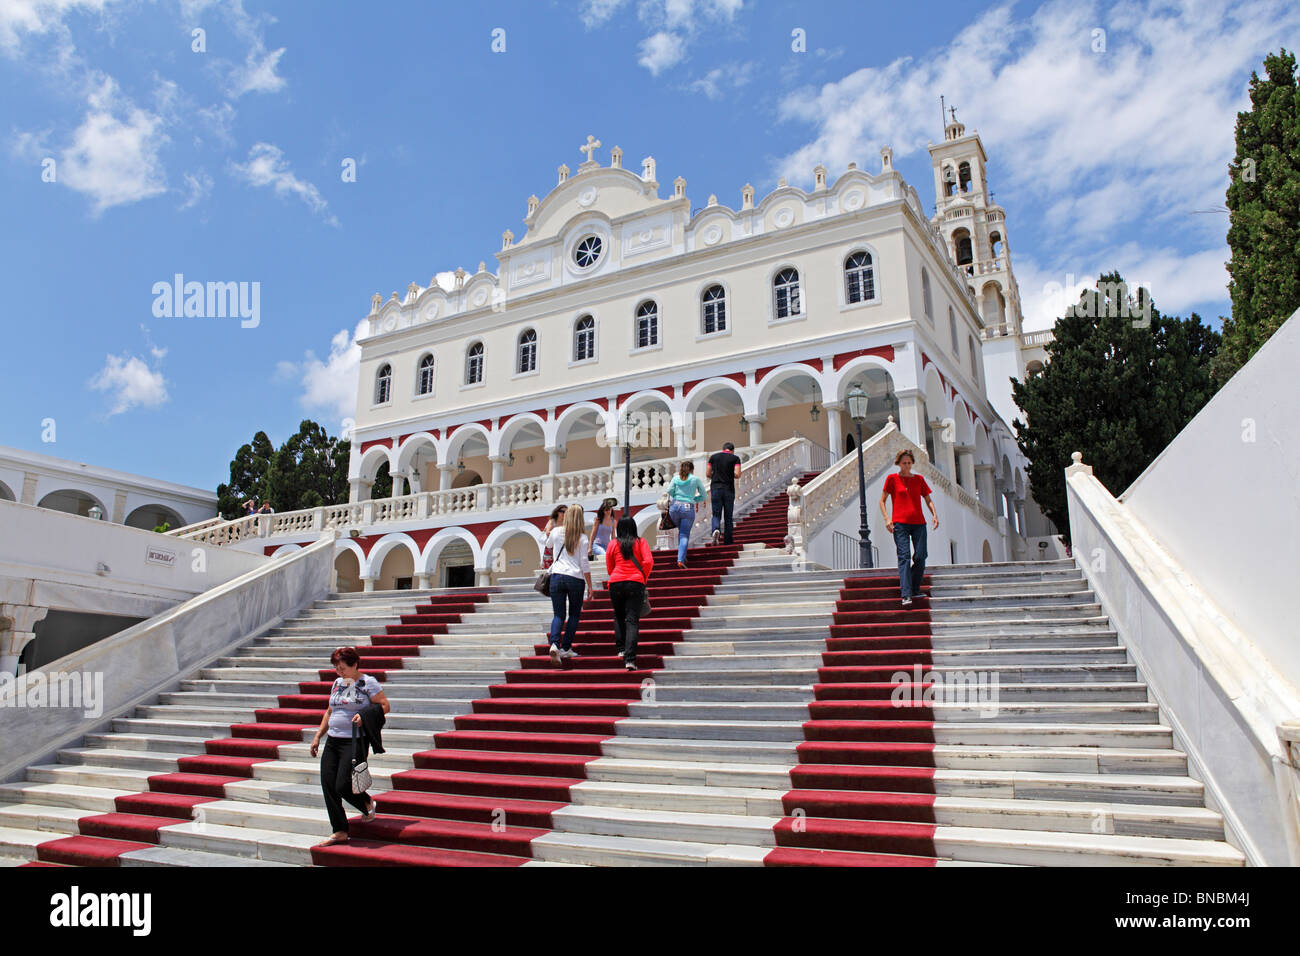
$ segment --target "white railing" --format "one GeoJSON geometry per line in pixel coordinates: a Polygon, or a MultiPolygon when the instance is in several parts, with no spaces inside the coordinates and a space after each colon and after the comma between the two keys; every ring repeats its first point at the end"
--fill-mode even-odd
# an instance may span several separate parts
{"type": "MultiPolygon", "coordinates": [[[[814,535],[840,512],[846,502],[858,494],[857,455],[851,452],[804,487],[790,489],[789,526],[792,551],[806,557],[808,545],[814,535]]],[[[996,516],[972,495],[937,469],[929,460],[924,450],[914,444],[891,422],[862,444],[864,480],[869,485],[883,472],[891,469],[896,453],[904,448],[912,452],[915,460],[914,472],[922,475],[936,489],[944,492],[997,530],[996,516]]]]}
{"type": "Polygon", "coordinates": [[[217,514],[215,517],[178,528],[169,529],[166,534],[174,536],[180,536],[192,532],[203,530],[223,523],[228,520],[217,514]]]}
{"type": "MultiPolygon", "coordinates": [[[[177,537],[213,545],[224,545],[255,537],[268,538],[299,536],[333,528],[342,530],[446,516],[459,517],[487,511],[542,510],[557,502],[612,496],[622,497],[626,469],[622,463],[588,470],[411,494],[400,497],[353,502],[265,515],[253,515],[227,521],[218,517],[174,532],[177,537]]],[[[631,490],[633,494],[656,493],[668,487],[682,460],[677,457],[631,463],[631,490]]],[[[759,460],[785,442],[740,448],[736,453],[744,463],[759,460]]]]}
{"type": "MultiPolygon", "coordinates": [[[[770,446],[760,453],[742,461],[741,475],[736,484],[736,497],[733,509],[733,517],[736,521],[756,508],[775,491],[781,489],[793,478],[812,469],[811,441],[801,436],[796,436],[770,446]]],[[[696,519],[691,532],[690,541],[695,544],[707,538],[711,531],[712,515],[710,494],[697,508],[696,519]]]]}

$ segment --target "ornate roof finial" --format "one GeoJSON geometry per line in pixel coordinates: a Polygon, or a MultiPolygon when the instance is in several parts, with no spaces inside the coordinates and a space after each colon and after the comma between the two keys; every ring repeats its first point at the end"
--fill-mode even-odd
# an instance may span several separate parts
{"type": "Polygon", "coordinates": [[[561,164],[558,168],[558,184],[562,184],[568,179],[570,172],[570,168],[565,164],[561,164]]]}
{"type": "Polygon", "coordinates": [[[623,152],[620,147],[614,146],[611,151],[611,168],[620,169],[622,168],[621,162],[622,160],[623,152]]]}
{"type": "Polygon", "coordinates": [[[378,311],[383,301],[382,295],[377,292],[373,294],[371,302],[371,312],[372,314],[378,311]]]}
{"type": "Polygon", "coordinates": [[[585,153],[586,158],[579,168],[581,170],[598,167],[599,163],[594,160],[592,155],[597,148],[601,147],[602,143],[592,135],[588,134],[586,144],[579,147],[580,151],[585,153]]]}

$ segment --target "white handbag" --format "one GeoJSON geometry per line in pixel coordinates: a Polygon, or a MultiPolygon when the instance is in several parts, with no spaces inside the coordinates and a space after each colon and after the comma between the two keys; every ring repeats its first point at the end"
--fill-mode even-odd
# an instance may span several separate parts
{"type": "Polygon", "coordinates": [[[354,724],[352,728],[351,784],[353,794],[363,794],[372,786],[372,777],[368,769],[368,761],[357,761],[357,742],[360,736],[360,728],[354,724]]]}

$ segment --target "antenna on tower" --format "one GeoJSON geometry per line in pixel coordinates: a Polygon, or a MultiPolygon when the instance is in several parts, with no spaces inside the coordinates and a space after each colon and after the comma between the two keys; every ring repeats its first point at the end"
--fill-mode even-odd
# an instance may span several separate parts
{"type": "Polygon", "coordinates": [[[941,93],[941,130],[945,129],[947,124],[946,117],[947,111],[944,97],[941,93]]]}

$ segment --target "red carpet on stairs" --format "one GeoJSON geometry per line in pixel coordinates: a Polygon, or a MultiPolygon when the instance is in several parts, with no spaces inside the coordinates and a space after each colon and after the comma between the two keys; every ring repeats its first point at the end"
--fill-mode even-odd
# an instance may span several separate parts
{"type": "Polygon", "coordinates": [[[935,863],[933,708],[924,701],[925,684],[894,682],[894,675],[931,662],[928,575],[922,585],[923,596],[906,609],[901,606],[897,576],[882,573],[844,580],[804,732],[806,741],[798,747],[799,764],[790,771],[793,788],[782,797],[786,816],[774,827],[777,847],[763,859],[767,866],[929,866],[935,863]],[[901,685],[910,693],[895,703],[894,695],[901,685]]]}
{"type": "MultiPolygon", "coordinates": [[[[255,710],[256,723],[231,725],[231,737],[205,741],[205,754],[181,757],[177,772],[148,777],[150,791],[115,798],[116,812],[85,816],[78,820],[79,835],[57,839],[37,845],[37,863],[103,867],[120,865],[121,854],[158,845],[160,829],[194,819],[194,807],[226,797],[224,785],[253,777],[253,765],[278,758],[280,744],[302,742],[319,722],[328,702],[328,692],[337,673],[328,667],[317,672],[316,679],[299,683],[299,694],[279,695],[279,707],[255,710]]],[[[401,625],[388,625],[389,634],[373,636],[371,645],[357,648],[366,671],[382,682],[386,679],[385,669],[400,669],[403,658],[419,654],[418,647],[433,643],[432,633],[440,633],[488,600],[488,592],[433,596],[412,615],[403,616],[401,625]],[[418,619],[421,632],[411,636],[401,629],[418,619]]],[[[371,841],[377,859],[384,860],[386,843],[371,841]]],[[[348,861],[355,865],[390,865],[359,860],[348,861]]],[[[484,865],[468,859],[460,865],[484,865]]]]}
{"type": "Polygon", "coordinates": [[[641,622],[637,670],[628,672],[615,652],[612,608],[607,589],[601,588],[585,603],[573,647],[579,656],[558,666],[550,662],[545,632],[528,655],[464,715],[456,718],[454,730],[435,735],[435,749],[415,755],[415,768],[393,774],[391,791],[378,797],[379,816],[372,824],[353,820],[349,845],[312,850],[314,862],[324,865],[520,865],[532,856],[530,842],[551,830],[553,812],[570,803],[570,786],[585,779],[585,765],[602,754],[601,743],[614,735],[617,721],[628,716],[628,702],[641,699],[642,684],[661,668],[739,552],[739,545],[690,549],[685,572],[675,567],[675,551],[657,551],[649,585],[653,613],[641,622]]]}

